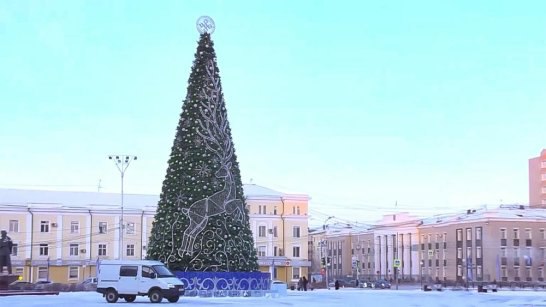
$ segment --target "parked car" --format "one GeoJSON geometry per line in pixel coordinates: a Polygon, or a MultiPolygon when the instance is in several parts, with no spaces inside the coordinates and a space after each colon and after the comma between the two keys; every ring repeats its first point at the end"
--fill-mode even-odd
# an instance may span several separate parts
{"type": "Polygon", "coordinates": [[[92,290],[96,290],[98,281],[97,277],[90,277],[86,279],[78,284],[78,288],[80,288],[87,291],[92,290]]]}
{"type": "Polygon", "coordinates": [[[38,281],[34,283],[34,289],[37,290],[43,290],[48,287],[48,286],[52,284],[52,282],[48,280],[41,280],[43,281],[38,281]]]}
{"type": "Polygon", "coordinates": [[[379,279],[373,283],[372,288],[386,289],[390,289],[391,287],[391,283],[388,281],[384,279],[379,279]]]}
{"type": "Polygon", "coordinates": [[[11,290],[33,290],[35,286],[33,283],[25,281],[19,280],[17,281],[15,281],[8,285],[8,289],[11,290]]]}

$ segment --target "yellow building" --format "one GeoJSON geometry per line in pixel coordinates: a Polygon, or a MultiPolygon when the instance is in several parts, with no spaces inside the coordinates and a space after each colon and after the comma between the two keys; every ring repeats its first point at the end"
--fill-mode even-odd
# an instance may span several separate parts
{"type": "MultiPolygon", "coordinates": [[[[122,214],[120,194],[112,193],[0,189],[0,228],[7,230],[14,244],[12,259],[13,273],[20,275],[27,281],[49,280],[62,283],[76,283],[94,275],[98,259],[143,259],[146,254],[146,248],[159,197],[151,195],[125,194],[123,211],[124,229],[122,237],[119,227],[122,214]]],[[[287,195],[254,185],[247,185],[245,189],[250,215],[250,221],[258,252],[262,251],[270,229],[276,229],[275,243],[267,248],[276,248],[276,254],[271,251],[259,257],[259,262],[263,264],[274,258],[280,270],[273,270],[284,280],[306,273],[306,267],[311,263],[306,259],[307,251],[307,196],[299,195],[287,195]],[[277,217],[279,221],[274,221],[268,215],[274,216],[274,210],[278,210],[277,217]],[[264,234],[262,226],[269,226],[264,234]],[[266,201],[268,192],[272,198],[266,201]],[[269,212],[266,204],[271,204],[269,212]],[[296,254],[298,246],[302,249],[296,254]],[[293,237],[296,233],[300,237],[293,237]]],[[[260,268],[267,271],[267,264],[260,268]]]]}

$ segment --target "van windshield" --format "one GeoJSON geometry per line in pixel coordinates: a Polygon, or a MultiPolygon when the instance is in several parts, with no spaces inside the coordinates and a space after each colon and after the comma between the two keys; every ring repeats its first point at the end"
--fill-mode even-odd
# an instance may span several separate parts
{"type": "Polygon", "coordinates": [[[162,265],[154,265],[153,268],[157,274],[158,279],[159,278],[170,277],[175,277],[175,276],[169,269],[162,265]]]}

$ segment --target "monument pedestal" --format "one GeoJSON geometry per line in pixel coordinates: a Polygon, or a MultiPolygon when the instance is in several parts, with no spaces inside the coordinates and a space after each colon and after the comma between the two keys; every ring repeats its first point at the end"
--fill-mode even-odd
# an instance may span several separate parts
{"type": "Polygon", "coordinates": [[[18,280],[19,276],[20,275],[8,274],[6,275],[0,275],[0,290],[7,290],[9,285],[10,284],[15,281],[18,280]]]}

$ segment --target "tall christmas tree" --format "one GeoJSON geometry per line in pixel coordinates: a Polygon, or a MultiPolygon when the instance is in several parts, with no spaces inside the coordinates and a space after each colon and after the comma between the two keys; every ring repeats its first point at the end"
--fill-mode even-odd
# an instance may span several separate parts
{"type": "Polygon", "coordinates": [[[174,142],[153,225],[146,258],[159,260],[167,264],[171,269],[185,271],[258,271],[257,257],[244,198],[239,167],[235,153],[216,60],[216,56],[210,34],[205,32],[201,34],[188,83],[186,99],[184,100],[174,142]]]}

